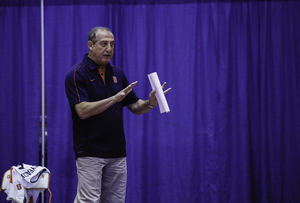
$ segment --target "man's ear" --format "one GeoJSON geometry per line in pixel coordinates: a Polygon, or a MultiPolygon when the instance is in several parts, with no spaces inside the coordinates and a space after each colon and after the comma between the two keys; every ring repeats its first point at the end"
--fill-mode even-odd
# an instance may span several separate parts
{"type": "Polygon", "coordinates": [[[88,46],[89,50],[92,50],[93,46],[93,42],[92,41],[88,41],[88,46]]]}

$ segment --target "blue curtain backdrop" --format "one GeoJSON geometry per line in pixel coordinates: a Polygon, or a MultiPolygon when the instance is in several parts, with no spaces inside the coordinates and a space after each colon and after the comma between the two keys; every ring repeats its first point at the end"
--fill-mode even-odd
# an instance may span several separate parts
{"type": "MultiPolygon", "coordinates": [[[[14,2],[0,1],[0,56],[1,60],[0,65],[0,85],[1,95],[0,104],[1,108],[0,113],[0,175],[2,179],[2,174],[12,166],[24,163],[35,165],[39,165],[39,132],[40,96],[40,9],[38,5],[25,6],[22,4],[10,4],[14,2]]],[[[5,202],[6,195],[4,192],[0,194],[0,203],[5,202]]]]}
{"type": "MultiPolygon", "coordinates": [[[[110,27],[114,33],[116,42],[115,53],[112,63],[122,68],[130,81],[139,81],[134,90],[142,99],[146,99],[151,90],[147,74],[157,71],[161,82],[167,81],[167,86],[173,89],[166,95],[171,111],[167,114],[160,114],[158,107],[146,114],[137,117],[124,108],[124,122],[127,141],[128,163],[128,181],[126,202],[134,203],[171,202],[210,202],[214,203],[281,202],[297,202],[300,198],[299,192],[300,184],[300,106],[300,8],[300,1],[177,1],[129,1],[93,1],[47,0],[45,4],[45,40],[46,88],[48,124],[48,167],[52,173],[50,186],[53,193],[53,202],[72,202],[76,193],[77,179],[72,143],[71,115],[64,89],[64,77],[72,65],[81,60],[87,50],[87,34],[94,27],[100,25],[110,27]]],[[[19,88],[7,89],[8,72],[14,70],[1,63],[1,90],[8,91],[5,98],[12,93],[19,95],[19,88]]],[[[17,49],[1,37],[1,43],[5,44],[0,48],[4,62],[13,57],[17,49]]],[[[36,104],[28,103],[17,102],[22,114],[18,124],[28,120],[24,112],[28,111],[31,105],[39,105],[39,92],[37,92],[36,104]]],[[[0,118],[11,125],[15,125],[12,120],[7,119],[15,105],[9,101],[2,100],[2,106],[11,105],[0,118]]],[[[1,155],[5,152],[3,141],[7,142],[7,124],[3,125],[1,119],[1,155]]],[[[34,54],[29,51],[39,38],[37,25],[35,41],[21,48],[27,54],[34,54]]],[[[18,126],[13,130],[22,132],[11,132],[11,137],[19,138],[23,134],[24,126],[18,126]]],[[[19,45],[15,40],[19,33],[4,33],[8,40],[19,45]]],[[[30,84],[33,72],[27,71],[21,80],[27,79],[30,84]]],[[[0,18],[9,29],[13,29],[14,24],[6,22],[6,16],[0,18]]],[[[27,5],[17,9],[32,9],[33,5],[27,5]]],[[[38,21],[40,11],[36,11],[34,20],[38,21]]],[[[39,63],[39,52],[32,58],[39,63]]],[[[9,86],[19,86],[15,81],[9,86]]],[[[17,61],[11,59],[10,66],[17,61]]],[[[31,91],[31,87],[27,87],[25,91],[31,91]]],[[[25,26],[32,27],[29,22],[25,26]]],[[[4,12],[11,8],[5,7],[4,12]]]]}

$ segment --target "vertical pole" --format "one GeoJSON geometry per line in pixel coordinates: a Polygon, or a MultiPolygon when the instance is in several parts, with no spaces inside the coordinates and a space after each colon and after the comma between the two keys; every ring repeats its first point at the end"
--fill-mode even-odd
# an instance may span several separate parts
{"type": "MultiPolygon", "coordinates": [[[[41,140],[42,150],[41,165],[44,166],[45,166],[45,77],[44,70],[45,72],[44,65],[44,2],[45,1],[41,0],[41,4],[40,8],[41,14],[41,123],[42,121],[41,126],[42,142],[41,140]]],[[[42,193],[42,203],[44,203],[44,193],[42,193]]]]}

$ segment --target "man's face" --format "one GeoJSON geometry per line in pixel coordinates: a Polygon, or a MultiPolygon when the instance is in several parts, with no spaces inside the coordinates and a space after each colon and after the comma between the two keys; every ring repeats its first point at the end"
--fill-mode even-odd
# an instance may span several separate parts
{"type": "Polygon", "coordinates": [[[94,45],[90,40],[88,43],[89,48],[90,50],[89,57],[93,60],[99,65],[101,66],[105,66],[109,63],[113,56],[114,50],[114,35],[110,32],[109,32],[98,30],[98,36],[97,34],[98,40],[94,45]]]}

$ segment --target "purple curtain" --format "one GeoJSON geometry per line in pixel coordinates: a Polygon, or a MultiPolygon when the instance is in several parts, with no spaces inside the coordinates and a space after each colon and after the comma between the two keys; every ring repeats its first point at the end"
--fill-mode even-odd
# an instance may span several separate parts
{"type": "MultiPolygon", "coordinates": [[[[146,99],[151,90],[147,74],[157,71],[161,82],[165,81],[172,90],[166,95],[171,111],[166,114],[160,114],[158,107],[146,114],[139,116],[134,115],[124,108],[124,121],[127,143],[128,165],[128,178],[126,202],[134,203],[171,202],[229,202],[236,203],[259,202],[263,203],[296,202],[300,199],[299,191],[300,185],[300,88],[300,1],[198,1],[194,0],[140,1],[91,1],[50,0],[45,2],[45,55],[48,134],[48,167],[52,173],[50,186],[53,193],[53,202],[73,202],[76,192],[77,181],[74,154],[72,148],[72,136],[71,115],[64,89],[64,77],[72,65],[81,60],[87,50],[87,34],[95,26],[106,26],[111,28],[115,35],[116,45],[112,63],[122,68],[130,82],[138,80],[134,90],[140,98],[146,99]]],[[[24,130],[28,128],[33,129],[27,122],[37,123],[39,112],[39,69],[33,71],[33,61],[39,66],[39,26],[25,20],[35,13],[34,21],[38,22],[39,9],[32,5],[20,8],[0,7],[11,19],[5,15],[1,15],[1,26],[7,30],[1,40],[2,71],[0,84],[5,94],[0,98],[5,110],[1,114],[1,160],[5,160],[3,153],[8,150],[6,144],[8,139],[14,140],[27,149],[29,144],[23,146],[19,136],[25,136],[24,130]],[[16,24],[15,14],[8,9],[26,10],[37,9],[31,12],[18,14],[22,16],[16,24]],[[19,102],[31,94],[34,88],[37,93],[26,102],[19,102]],[[26,65],[16,73],[13,68],[20,64],[26,65]],[[9,80],[16,74],[20,75],[19,80],[9,80]],[[25,83],[32,84],[31,86],[18,88],[25,83]],[[22,115],[17,117],[11,113],[15,111],[22,115]],[[30,40],[23,40],[24,32],[30,40]],[[31,117],[35,117],[37,121],[32,122],[31,117]],[[34,80],[31,74],[37,74],[34,80]],[[36,113],[30,108],[37,108],[36,113]],[[31,83],[36,80],[37,86],[31,83]]],[[[29,153],[37,153],[37,149],[29,153]]]]}
{"type": "Polygon", "coordinates": [[[82,59],[83,54],[87,52],[87,34],[90,29],[99,25],[110,27],[115,34],[116,42],[115,55],[112,63],[123,68],[129,81],[140,81],[134,90],[141,98],[146,99],[151,89],[146,75],[156,70],[162,82],[167,81],[172,90],[167,96],[171,111],[167,114],[160,114],[157,108],[145,115],[135,116],[124,109],[124,119],[127,138],[128,164],[128,179],[127,202],[287,202],[292,202],[300,198],[297,191],[300,185],[299,144],[300,123],[299,92],[299,71],[300,27],[300,3],[296,1],[231,2],[173,3],[161,2],[137,3],[127,1],[99,5],[86,3],[71,5],[53,3],[47,7],[47,39],[52,39],[47,41],[47,77],[48,95],[49,146],[48,150],[52,152],[49,157],[49,167],[54,169],[53,184],[62,186],[55,189],[57,198],[63,197],[66,202],[71,202],[76,192],[76,176],[74,156],[71,148],[72,142],[71,119],[63,85],[65,74],[74,63],[82,59]]]}
{"type": "MultiPolygon", "coordinates": [[[[0,113],[0,176],[2,182],[2,174],[12,166],[24,163],[35,165],[39,165],[39,140],[40,92],[40,8],[34,5],[28,6],[21,4],[13,4],[13,2],[0,1],[0,55],[1,59],[0,68],[0,83],[1,95],[0,104],[1,108],[0,113]]],[[[6,195],[4,192],[0,194],[0,202],[5,202],[6,195]]]]}

